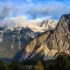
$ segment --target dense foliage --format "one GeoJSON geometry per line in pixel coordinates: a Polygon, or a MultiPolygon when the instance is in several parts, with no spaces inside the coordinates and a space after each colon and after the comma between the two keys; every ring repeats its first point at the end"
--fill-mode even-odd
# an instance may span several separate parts
{"type": "Polygon", "coordinates": [[[60,55],[55,59],[47,61],[44,61],[38,60],[34,62],[32,61],[27,60],[29,61],[26,60],[25,62],[20,62],[22,63],[14,61],[10,63],[6,63],[2,61],[0,61],[0,70],[70,70],[70,56],[65,54],[61,54],[63,55],[60,55]],[[27,62],[26,63],[26,61],[27,61],[27,62]]]}

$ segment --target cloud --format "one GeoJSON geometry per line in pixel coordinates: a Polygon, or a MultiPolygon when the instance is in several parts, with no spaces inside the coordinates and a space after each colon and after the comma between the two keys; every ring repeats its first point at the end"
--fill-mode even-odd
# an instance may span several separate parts
{"type": "MultiPolygon", "coordinates": [[[[6,16],[10,17],[17,16],[24,16],[24,15],[28,16],[28,17],[33,19],[43,17],[50,16],[52,18],[59,18],[62,14],[69,13],[70,11],[70,6],[69,2],[66,1],[66,0],[60,1],[62,0],[51,0],[53,1],[49,0],[3,0],[6,1],[6,6],[7,5],[11,5],[12,6],[12,10],[9,10],[8,8],[1,10],[2,12],[0,12],[0,16],[2,16],[0,18],[5,18],[6,16]],[[6,12],[5,12],[2,10],[6,10],[6,12]],[[65,3],[63,2],[65,1],[65,3]],[[11,2],[12,1],[14,2],[11,2]]],[[[4,5],[5,3],[1,4],[4,5]]]]}
{"type": "Polygon", "coordinates": [[[10,14],[10,10],[11,10],[9,7],[5,6],[3,7],[2,8],[0,12],[0,21],[4,19],[10,14]]]}
{"type": "Polygon", "coordinates": [[[59,3],[56,2],[55,3],[41,4],[37,4],[32,6],[28,12],[27,10],[28,14],[31,14],[29,15],[33,16],[33,18],[37,18],[35,17],[50,15],[48,16],[56,17],[57,16],[58,17],[62,15],[62,14],[69,13],[70,11],[70,5],[65,6],[67,5],[62,3],[57,2],[59,3]]]}

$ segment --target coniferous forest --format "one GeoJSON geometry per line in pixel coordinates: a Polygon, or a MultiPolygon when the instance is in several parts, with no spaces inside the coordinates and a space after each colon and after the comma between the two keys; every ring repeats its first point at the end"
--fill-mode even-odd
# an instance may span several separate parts
{"type": "Polygon", "coordinates": [[[64,55],[59,55],[59,56],[55,58],[57,59],[54,59],[46,61],[38,60],[35,61],[27,60],[25,62],[21,62],[13,61],[9,63],[8,63],[1,61],[0,62],[0,70],[70,70],[70,56],[66,54],[62,54],[64,55]],[[28,65],[28,63],[29,63],[29,64],[28,65]]]}

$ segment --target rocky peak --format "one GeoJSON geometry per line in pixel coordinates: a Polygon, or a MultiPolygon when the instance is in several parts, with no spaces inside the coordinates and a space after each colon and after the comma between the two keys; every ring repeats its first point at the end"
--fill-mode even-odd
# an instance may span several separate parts
{"type": "Polygon", "coordinates": [[[46,30],[54,30],[55,26],[56,28],[57,22],[58,21],[54,20],[49,19],[51,20],[47,19],[45,20],[41,23],[40,22],[40,27],[47,28],[44,30],[48,31],[46,30]]]}
{"type": "Polygon", "coordinates": [[[70,22],[69,24],[70,19],[69,21],[69,15],[65,14],[62,16],[61,15],[60,21],[58,23],[56,27],[56,30],[60,29],[58,30],[63,29],[68,31],[68,29],[70,22]]]}
{"type": "Polygon", "coordinates": [[[70,26],[69,28],[70,24],[70,21],[69,14],[65,14],[60,18],[60,22],[59,20],[58,24],[55,29],[53,33],[54,34],[51,34],[47,41],[48,48],[51,49],[56,49],[60,52],[64,52],[67,51],[70,46],[70,32],[69,34],[70,30],[70,26]]]}

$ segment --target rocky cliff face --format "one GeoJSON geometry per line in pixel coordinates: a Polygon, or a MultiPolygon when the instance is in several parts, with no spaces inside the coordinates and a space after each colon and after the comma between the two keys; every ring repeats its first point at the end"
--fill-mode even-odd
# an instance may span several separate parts
{"type": "Polygon", "coordinates": [[[69,55],[70,51],[70,14],[64,14],[60,19],[60,20],[57,25],[55,29],[47,32],[45,32],[38,37],[34,39],[32,40],[34,41],[32,41],[26,46],[24,54],[23,55],[25,56],[22,56],[21,60],[24,59],[30,59],[34,57],[38,54],[40,55],[38,56],[43,55],[43,58],[46,60],[50,58],[53,58],[58,52],[58,54],[62,52],[68,53],[69,55]]]}
{"type": "Polygon", "coordinates": [[[0,58],[13,58],[16,54],[17,52],[23,48],[26,48],[23,46],[27,45],[27,43],[31,41],[35,36],[34,32],[30,29],[28,28],[18,28],[20,27],[13,29],[15,30],[7,29],[8,28],[2,29],[1,27],[0,32],[0,58]]]}
{"type": "Polygon", "coordinates": [[[44,33],[40,35],[34,39],[26,46],[25,51],[24,51],[22,56],[20,60],[29,59],[32,57],[33,57],[37,54],[39,53],[37,52],[41,52],[44,53],[42,52],[48,50],[47,46],[44,44],[43,44],[45,40],[46,40],[50,33],[51,32],[44,32],[44,33]],[[45,46],[44,47],[44,45],[45,45],[45,46]]]}
{"type": "Polygon", "coordinates": [[[68,50],[70,46],[70,28],[69,30],[70,22],[70,15],[63,15],[60,20],[57,26],[53,32],[53,34],[51,34],[49,38],[47,40],[47,44],[49,49],[57,49],[59,53],[60,52],[64,52],[68,50]]]}

